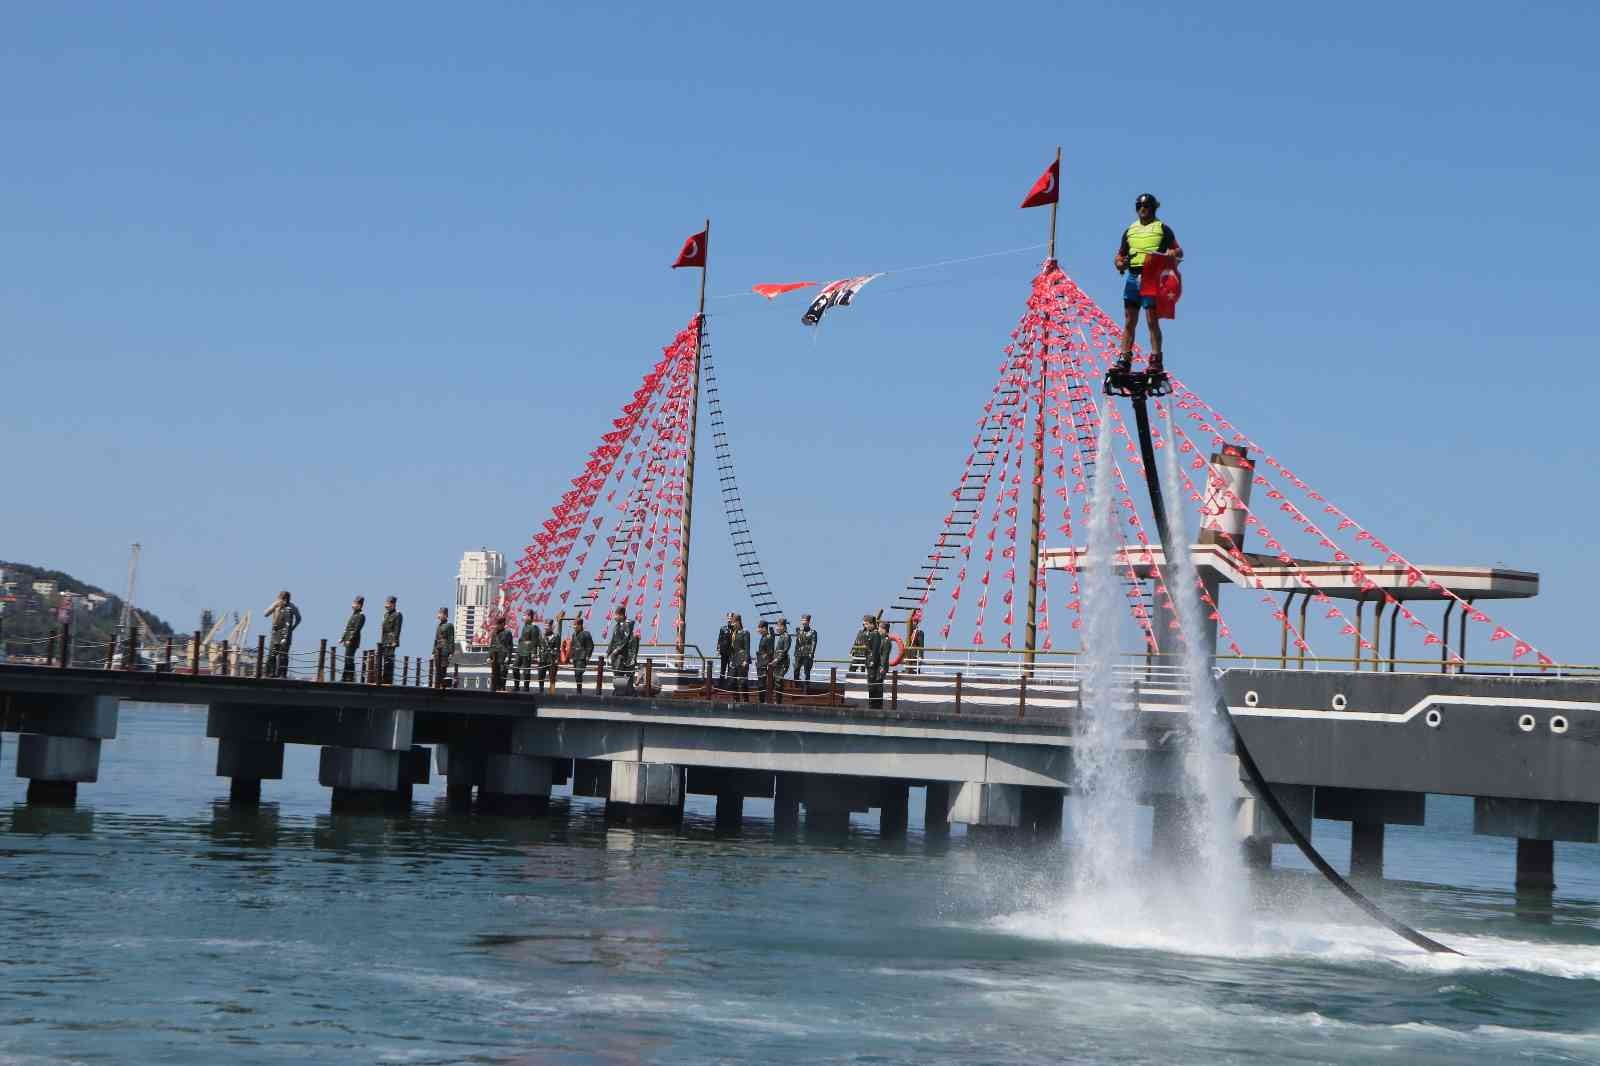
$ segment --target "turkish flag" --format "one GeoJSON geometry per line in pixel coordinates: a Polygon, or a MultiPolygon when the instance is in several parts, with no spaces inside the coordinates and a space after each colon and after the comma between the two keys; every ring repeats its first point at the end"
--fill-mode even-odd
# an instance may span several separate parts
{"type": "Polygon", "coordinates": [[[1032,186],[1019,207],[1028,208],[1058,203],[1059,198],[1059,160],[1055,160],[1051,164],[1032,186]]]}
{"type": "Polygon", "coordinates": [[[687,267],[707,267],[707,257],[708,229],[687,238],[676,261],[672,264],[672,268],[687,267]]]}
{"type": "Polygon", "coordinates": [[[1176,307],[1182,293],[1182,283],[1176,261],[1172,256],[1161,253],[1148,253],[1141,276],[1140,295],[1155,297],[1157,317],[1161,319],[1174,319],[1176,307]]]}

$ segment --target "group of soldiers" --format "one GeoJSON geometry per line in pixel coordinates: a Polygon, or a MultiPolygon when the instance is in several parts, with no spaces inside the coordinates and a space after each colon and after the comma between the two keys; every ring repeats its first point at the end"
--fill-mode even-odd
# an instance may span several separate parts
{"type": "Polygon", "coordinates": [[[793,679],[809,683],[818,645],[818,633],[812,628],[810,614],[801,615],[798,629],[791,633],[786,618],[779,618],[773,626],[765,620],[758,620],[752,657],[751,633],[745,629],[741,615],[731,611],[718,632],[716,646],[719,663],[719,685],[741,691],[747,688],[752,661],[756,667],[759,690],[763,692],[776,687],[789,673],[792,662],[793,679]]]}
{"type": "MultiPolygon", "coordinates": [[[[271,623],[265,674],[272,677],[288,677],[293,634],[302,622],[302,615],[288,590],[282,590],[264,613],[271,623]]],[[[396,655],[403,627],[403,614],[398,610],[396,596],[386,597],[374,667],[381,684],[393,684],[396,655]]],[[[352,609],[338,643],[345,650],[339,680],[353,683],[357,677],[357,657],[366,621],[363,596],[357,595],[352,602],[352,609]]],[[[435,684],[442,684],[450,657],[454,649],[454,629],[448,620],[448,611],[441,607],[438,612],[439,623],[435,638],[434,661],[435,684]]]]}
{"type": "MultiPolygon", "coordinates": [[[[557,625],[564,619],[547,619],[541,624],[534,611],[527,610],[520,632],[514,637],[507,620],[501,616],[494,620],[488,652],[492,691],[505,691],[508,672],[515,690],[527,691],[534,681],[536,667],[539,692],[547,691],[556,684],[558,667],[565,656],[573,671],[573,679],[578,692],[583,692],[586,672],[596,650],[592,632],[585,627],[581,616],[573,617],[571,634],[564,642],[557,625]]],[[[605,660],[615,682],[630,688],[641,642],[633,620],[628,618],[624,605],[614,609],[605,660]]]]}
{"type": "MultiPolygon", "coordinates": [[[[851,649],[852,672],[861,671],[866,675],[869,706],[879,708],[883,705],[884,683],[893,665],[896,640],[892,634],[890,622],[879,615],[863,614],[862,628],[856,636],[851,649]]],[[[910,632],[904,643],[903,655],[898,665],[907,673],[919,673],[922,663],[925,641],[924,633],[920,625],[920,612],[913,612],[908,628],[910,632]]]]}

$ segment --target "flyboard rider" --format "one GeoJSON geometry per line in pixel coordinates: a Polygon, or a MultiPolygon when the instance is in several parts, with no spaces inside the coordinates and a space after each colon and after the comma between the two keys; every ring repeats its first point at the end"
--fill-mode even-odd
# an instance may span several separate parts
{"type": "Polygon", "coordinates": [[[1113,374],[1126,375],[1131,371],[1132,353],[1141,308],[1145,310],[1151,349],[1148,372],[1153,379],[1164,376],[1163,338],[1158,316],[1156,297],[1141,295],[1142,276],[1147,256],[1152,253],[1163,253],[1180,262],[1184,255],[1171,227],[1157,217],[1160,202],[1151,193],[1142,193],[1135,200],[1137,220],[1125,229],[1114,262],[1117,272],[1126,275],[1123,294],[1125,326],[1119,358],[1112,368],[1113,374]]]}

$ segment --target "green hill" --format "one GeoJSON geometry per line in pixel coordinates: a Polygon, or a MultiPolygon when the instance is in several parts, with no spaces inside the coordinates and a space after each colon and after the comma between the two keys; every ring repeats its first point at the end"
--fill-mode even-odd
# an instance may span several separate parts
{"type": "MultiPolygon", "coordinates": [[[[61,571],[25,563],[0,561],[0,622],[6,643],[14,653],[23,653],[22,643],[49,637],[64,615],[71,619],[75,644],[108,642],[116,632],[123,610],[123,600],[119,597],[61,571]]],[[[139,612],[151,636],[164,637],[173,633],[169,624],[142,608],[139,612]]]]}

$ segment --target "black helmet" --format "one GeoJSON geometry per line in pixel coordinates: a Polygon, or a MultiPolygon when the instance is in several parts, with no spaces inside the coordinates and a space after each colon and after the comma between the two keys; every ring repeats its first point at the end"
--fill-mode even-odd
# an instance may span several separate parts
{"type": "Polygon", "coordinates": [[[1141,206],[1147,203],[1154,209],[1159,209],[1161,203],[1153,194],[1147,193],[1142,193],[1136,198],[1135,205],[1136,209],[1141,206]]]}

